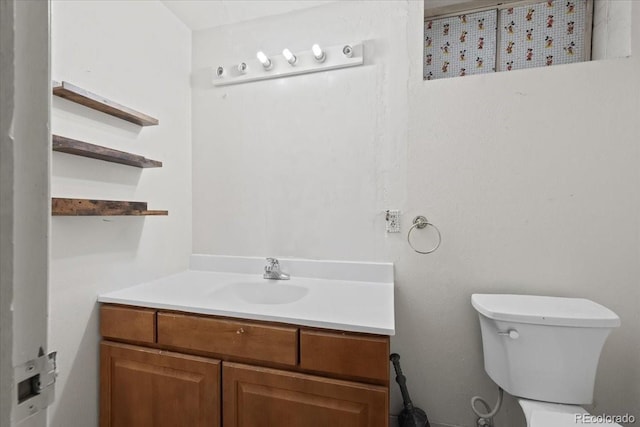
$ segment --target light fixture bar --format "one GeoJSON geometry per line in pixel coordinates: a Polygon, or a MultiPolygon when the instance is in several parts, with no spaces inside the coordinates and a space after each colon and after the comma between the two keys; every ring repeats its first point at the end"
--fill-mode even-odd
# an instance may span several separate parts
{"type": "Polygon", "coordinates": [[[339,45],[321,48],[316,45],[306,50],[300,51],[295,54],[285,48],[287,54],[268,56],[261,51],[260,58],[241,60],[234,64],[212,66],[212,82],[214,86],[230,85],[262,80],[286,77],[290,76],[338,69],[363,65],[364,61],[364,47],[362,43],[345,43],[339,45]],[[244,74],[238,70],[238,63],[244,63],[244,74]],[[221,76],[217,71],[220,66],[225,70],[221,76]],[[347,56],[344,52],[347,46],[347,50],[351,56],[347,56]],[[316,59],[320,55],[324,60],[316,59]]]}

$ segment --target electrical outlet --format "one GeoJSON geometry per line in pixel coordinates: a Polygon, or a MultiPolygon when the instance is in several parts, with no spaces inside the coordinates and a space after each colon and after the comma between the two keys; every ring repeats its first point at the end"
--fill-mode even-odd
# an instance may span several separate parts
{"type": "Polygon", "coordinates": [[[386,210],[386,231],[389,233],[400,233],[400,215],[399,210],[386,210]]]}

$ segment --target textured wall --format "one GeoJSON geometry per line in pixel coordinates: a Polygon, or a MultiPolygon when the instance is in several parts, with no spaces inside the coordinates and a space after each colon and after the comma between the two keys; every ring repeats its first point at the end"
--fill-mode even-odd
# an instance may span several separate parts
{"type": "MultiPolygon", "coordinates": [[[[253,256],[288,256],[325,259],[392,261],[396,264],[397,333],[392,348],[401,353],[415,402],[427,410],[434,424],[475,426],[468,400],[476,393],[495,399],[495,387],[483,371],[480,329],[469,299],[473,292],[499,292],[583,296],[607,305],[622,316],[623,327],[611,334],[601,360],[594,412],[632,412],[639,416],[639,244],[638,152],[640,97],[638,58],[630,58],[427,82],[422,81],[422,2],[342,2],[309,10],[196,32],[193,37],[193,170],[194,184],[193,252],[253,256]],[[258,49],[275,55],[285,47],[304,50],[314,43],[329,45],[365,40],[367,61],[364,67],[212,89],[206,67],[253,57],[258,49]],[[424,214],[441,228],[444,241],[439,251],[429,256],[415,255],[405,243],[407,226],[416,214],[424,214]],[[383,209],[401,208],[403,234],[385,235],[383,209]]],[[[508,398],[497,425],[520,427],[525,420],[513,399],[508,398]]],[[[633,6],[633,43],[640,44],[640,7],[633,6]]],[[[418,244],[429,245],[431,235],[416,235],[418,244]]],[[[393,411],[399,411],[399,397],[394,386],[393,411]]]]}
{"type": "Polygon", "coordinates": [[[385,257],[389,244],[403,240],[395,236],[385,237],[382,210],[400,206],[405,200],[406,149],[408,106],[407,79],[408,72],[407,33],[400,25],[408,20],[405,2],[344,2],[314,9],[194,33],[193,69],[194,73],[193,108],[194,167],[194,253],[202,252],[235,255],[267,255],[364,260],[385,257]],[[237,62],[254,56],[261,49],[270,54],[279,54],[285,46],[293,51],[310,48],[313,43],[329,46],[351,41],[365,41],[367,53],[364,66],[341,70],[220,88],[211,88],[208,66],[237,62]]]}
{"type": "Polygon", "coordinates": [[[52,195],[58,197],[69,197],[148,201],[150,209],[169,209],[169,217],[53,217],[51,226],[50,335],[52,348],[59,350],[59,370],[56,401],[49,415],[49,425],[57,427],[96,426],[98,411],[98,320],[96,299],[99,294],[186,269],[191,248],[191,155],[190,132],[190,31],[159,1],[132,2],[114,1],[54,1],[52,5],[52,77],[56,80],[65,80],[159,119],[160,125],[143,128],[57,97],[53,98],[52,127],[53,133],[139,154],[165,162],[161,169],[141,169],[60,153],[52,153],[52,195]]]}
{"type": "MultiPolygon", "coordinates": [[[[420,377],[418,392],[423,402],[431,402],[438,420],[452,424],[473,425],[467,407],[469,398],[478,391],[494,400],[496,394],[488,377],[483,373],[479,327],[468,299],[473,292],[525,293],[590,298],[613,309],[622,319],[622,328],[613,332],[605,347],[597,377],[594,413],[640,413],[639,329],[640,225],[638,126],[640,106],[640,64],[637,57],[427,82],[420,82],[421,53],[419,45],[411,49],[408,157],[408,213],[427,212],[443,232],[444,244],[434,256],[419,258],[397,254],[399,331],[393,345],[407,354],[420,377]],[[427,336],[428,340],[411,340],[427,336]]],[[[519,408],[510,397],[499,419],[500,425],[517,426],[522,424],[519,408]]],[[[640,44],[640,8],[633,4],[633,46],[640,44]]],[[[420,19],[411,14],[410,33],[419,33],[420,19]]]]}
{"type": "Polygon", "coordinates": [[[597,59],[625,57],[631,55],[631,34],[629,30],[632,24],[632,0],[596,0],[594,3],[593,26],[592,57],[597,59]]]}

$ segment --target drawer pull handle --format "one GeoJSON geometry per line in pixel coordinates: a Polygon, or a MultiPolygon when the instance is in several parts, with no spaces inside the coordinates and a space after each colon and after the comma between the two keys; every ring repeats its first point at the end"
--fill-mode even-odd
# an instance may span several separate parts
{"type": "Polygon", "coordinates": [[[245,332],[243,328],[242,327],[236,331],[236,334],[243,334],[245,332]]]}

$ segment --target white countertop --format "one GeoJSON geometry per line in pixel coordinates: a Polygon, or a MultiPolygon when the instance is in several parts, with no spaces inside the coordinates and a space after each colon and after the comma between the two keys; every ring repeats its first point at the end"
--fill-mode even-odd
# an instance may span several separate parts
{"type": "Polygon", "coordinates": [[[395,334],[393,265],[385,263],[352,263],[281,259],[282,270],[291,273],[291,280],[279,281],[262,279],[261,269],[257,269],[260,274],[246,274],[247,270],[255,271],[258,265],[264,266],[264,258],[223,257],[194,255],[191,263],[192,269],[128,288],[100,295],[98,301],[103,302],[247,319],[280,322],[305,326],[348,331],[390,335],[395,334]],[[305,292],[304,296],[293,302],[273,304],[267,303],[253,303],[235,293],[234,286],[245,286],[250,290],[262,285],[271,286],[270,290],[289,286],[305,292]],[[337,279],[341,276],[350,278],[346,280],[337,279]],[[225,271],[212,271],[207,268],[212,268],[225,271]],[[324,270],[329,273],[318,273],[324,270]]]}

